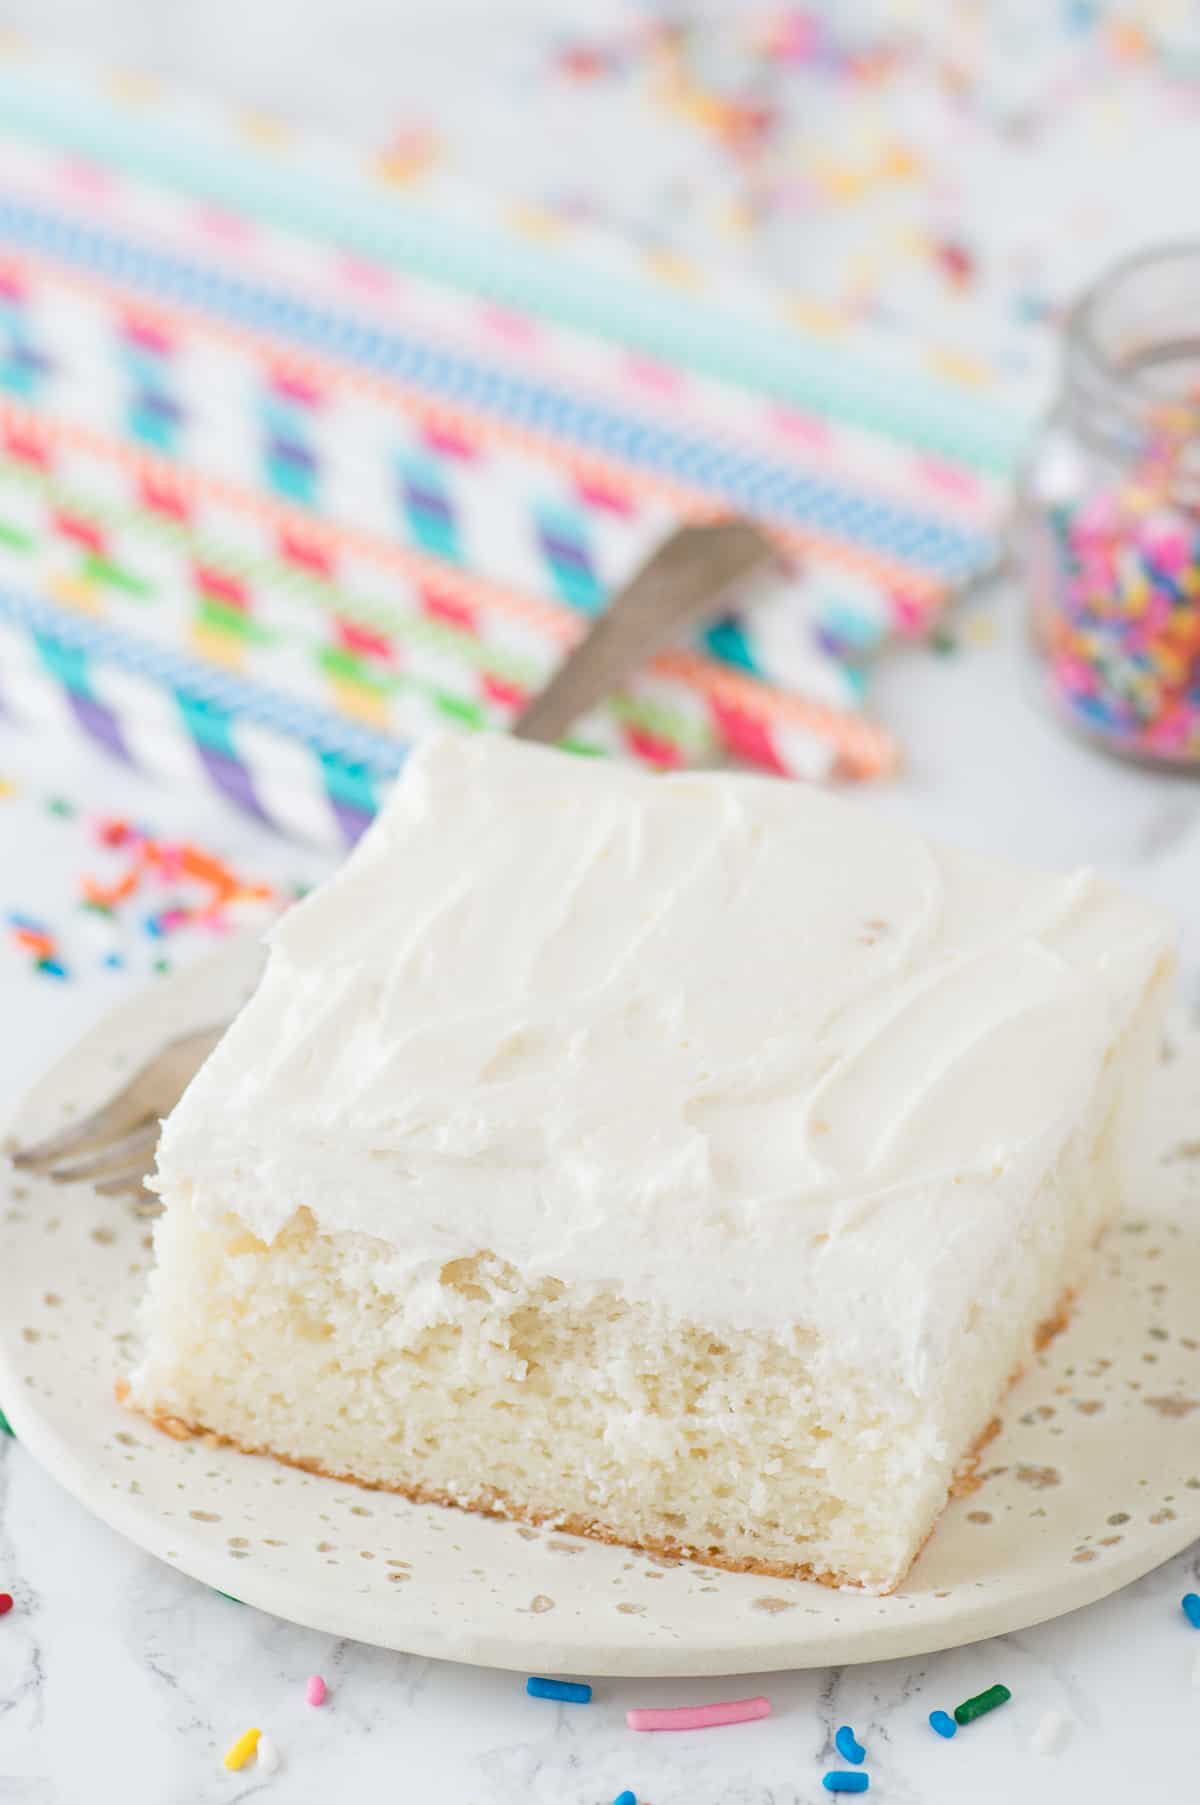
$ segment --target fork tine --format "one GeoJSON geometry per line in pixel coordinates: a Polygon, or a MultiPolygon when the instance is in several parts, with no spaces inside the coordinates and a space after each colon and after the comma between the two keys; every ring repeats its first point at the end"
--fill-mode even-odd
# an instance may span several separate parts
{"type": "Polygon", "coordinates": [[[13,1164],[22,1170],[41,1171],[74,1152],[81,1152],[129,1133],[150,1119],[167,1115],[225,1030],[219,1026],[177,1038],[155,1053],[110,1100],[80,1121],[12,1155],[13,1164]]]}
{"type": "Polygon", "coordinates": [[[85,1151],[129,1129],[135,1124],[146,1120],[145,1107],[134,1108],[127,1087],[105,1105],[79,1121],[33,1145],[19,1149],[11,1155],[13,1166],[30,1171],[42,1171],[67,1155],[85,1151]]]}
{"type": "Polygon", "coordinates": [[[129,1199],[135,1215],[144,1218],[156,1217],[162,1213],[163,1206],[155,1194],[145,1189],[144,1180],[146,1173],[129,1175],[116,1179],[103,1181],[94,1187],[98,1192],[107,1197],[129,1199]]]}
{"type": "Polygon", "coordinates": [[[145,1158],[152,1158],[159,1136],[159,1121],[153,1118],[130,1134],[64,1166],[51,1167],[48,1175],[55,1183],[76,1182],[90,1178],[109,1177],[134,1165],[143,1166],[145,1158]]]}
{"type": "Polygon", "coordinates": [[[144,1191],[144,1180],[150,1168],[127,1170],[119,1175],[97,1182],[94,1187],[98,1194],[108,1197],[118,1197],[122,1196],[137,1197],[154,1195],[144,1191]]]}

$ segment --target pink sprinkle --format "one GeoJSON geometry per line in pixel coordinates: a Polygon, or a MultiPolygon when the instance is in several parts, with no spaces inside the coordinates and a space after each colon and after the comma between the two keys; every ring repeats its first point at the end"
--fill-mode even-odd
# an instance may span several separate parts
{"type": "Polygon", "coordinates": [[[1074,523],[1074,529],[1082,539],[1106,538],[1118,531],[1121,524],[1120,510],[1114,498],[1109,493],[1099,493],[1087,499],[1080,509],[1074,523]]]}
{"type": "Polygon", "coordinates": [[[626,1715],[628,1728],[638,1731],[680,1731],[733,1724],[761,1719],[770,1714],[770,1701],[764,1696],[704,1705],[662,1709],[646,1708],[630,1709],[626,1715]]]}
{"type": "Polygon", "coordinates": [[[929,624],[929,611],[927,603],[896,587],[891,593],[891,600],[895,625],[898,632],[908,637],[915,637],[925,632],[929,624]]]}
{"type": "Polygon", "coordinates": [[[1188,535],[1181,525],[1169,517],[1152,517],[1143,526],[1139,536],[1140,544],[1160,569],[1170,575],[1176,575],[1187,568],[1190,559],[1191,543],[1188,535]]]}
{"type": "Polygon", "coordinates": [[[326,1683],[320,1675],[313,1675],[308,1680],[306,1690],[306,1696],[308,1704],[315,1707],[323,1704],[327,1696],[327,1690],[326,1683]]]}

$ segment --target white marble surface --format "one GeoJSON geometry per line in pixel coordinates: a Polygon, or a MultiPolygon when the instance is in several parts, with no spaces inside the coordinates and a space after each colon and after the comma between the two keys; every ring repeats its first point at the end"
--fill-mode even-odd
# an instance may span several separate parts
{"type": "MultiPolygon", "coordinates": [[[[0,1442],[0,1588],[16,1595],[15,1610],[0,1621],[0,1802],[18,1805],[206,1805],[256,1796],[304,1805],[342,1787],[351,1797],[461,1805],[604,1805],[626,1786],[654,1805],[806,1805],[819,1799],[835,1726],[850,1721],[868,1747],[873,1797],[899,1805],[990,1805],[1086,1798],[1102,1805],[1136,1796],[1183,1802],[1194,1795],[1200,1763],[1200,1635],[1186,1626],[1177,1600],[1200,1580],[1197,1548],[1105,1603],[1021,1635],[924,1660],[727,1682],[601,1682],[586,1710],[526,1700],[518,1676],[451,1667],[334,1642],[232,1603],[150,1560],[92,1520],[12,1442],[0,1442]],[[623,1726],[629,1704],[718,1698],[764,1690],[773,1699],[773,1718],[753,1726],[677,1737],[636,1737],[623,1726]],[[1013,1704],[949,1745],[932,1736],[925,1718],[997,1679],[1013,1688],[1013,1704]],[[251,1722],[269,1730],[284,1757],[278,1774],[222,1769],[224,1747],[251,1722]],[[1066,1748],[1050,1759],[1032,1752],[1034,1729],[1051,1709],[1072,1720],[1066,1748]],[[305,1705],[304,1679],[315,1671],[327,1677],[331,1697],[319,1711],[305,1705]]],[[[961,841],[1055,864],[1092,861],[1171,907],[1184,937],[1184,997],[1195,1002],[1200,955],[1200,783],[1125,769],[1066,741],[1027,699],[1012,598],[997,597],[985,612],[1002,627],[996,642],[941,661],[919,653],[900,655],[880,683],[879,708],[907,740],[911,764],[903,782],[877,800],[961,841]]],[[[98,8],[81,0],[4,0],[0,17],[67,41],[346,126],[383,122],[393,93],[420,87],[466,20],[477,26],[488,9],[458,0],[441,32],[416,34],[393,86],[358,28],[382,10],[360,0],[345,36],[332,36],[335,7],[321,6],[327,52],[314,58],[299,46],[290,6],[236,8],[240,29],[213,30],[211,10],[128,0],[98,8]]],[[[103,987],[38,985],[11,965],[0,989],[0,1105],[104,1006],[103,987]]],[[[0,765],[100,788],[105,806],[158,806],[129,779],[101,778],[69,748],[33,754],[0,728],[0,765]]],[[[213,804],[196,804],[193,830],[232,847],[248,843],[213,804]]],[[[0,852],[10,871],[40,852],[10,834],[0,852]]]]}

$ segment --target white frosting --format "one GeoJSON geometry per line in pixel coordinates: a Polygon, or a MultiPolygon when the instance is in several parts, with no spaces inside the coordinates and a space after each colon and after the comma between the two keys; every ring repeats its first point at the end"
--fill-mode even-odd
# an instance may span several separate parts
{"type": "Polygon", "coordinates": [[[854,803],[781,782],[722,775],[653,776],[487,737],[432,738],[411,757],[383,812],[341,872],[276,926],[264,982],[167,1123],[160,1151],[161,1186],[214,1215],[232,1210],[266,1240],[302,1205],[327,1229],[361,1230],[390,1242],[403,1265],[435,1275],[445,1261],[488,1248],[526,1273],[613,1287],[699,1323],[815,1327],[923,1382],[1007,1243],[1021,1231],[1038,1184],[1090,1102],[1106,1057],[1127,1027],[1168,944],[1157,916],[1088,873],[1052,877],[943,849],[854,803]]]}

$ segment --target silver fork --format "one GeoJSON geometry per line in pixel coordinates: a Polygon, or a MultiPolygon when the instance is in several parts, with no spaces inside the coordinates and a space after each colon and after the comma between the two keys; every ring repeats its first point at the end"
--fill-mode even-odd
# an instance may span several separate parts
{"type": "MultiPolygon", "coordinates": [[[[163,1045],[108,1102],[71,1126],[11,1155],[14,1167],[46,1176],[58,1184],[91,1181],[102,1195],[143,1197],[143,1180],[152,1168],[162,1117],[169,1112],[225,1032],[225,1024],[185,1034],[163,1045]]],[[[147,1214],[157,1211],[157,1204],[147,1197],[143,1206],[147,1214]]]]}
{"type": "MultiPolygon", "coordinates": [[[[514,725],[515,737],[552,743],[562,737],[575,719],[616,689],[642,663],[728,603],[732,595],[776,565],[776,555],[768,538],[751,522],[735,519],[683,527],[669,536],[623,588],[514,725]]],[[[139,1213],[156,1214],[159,1205],[143,1191],[143,1182],[153,1166],[162,1117],[169,1113],[224,1033],[224,1024],[184,1035],[165,1044],[107,1103],[69,1128],[12,1154],[13,1165],[63,1184],[90,1181],[101,1195],[139,1198],[139,1213]]]]}

